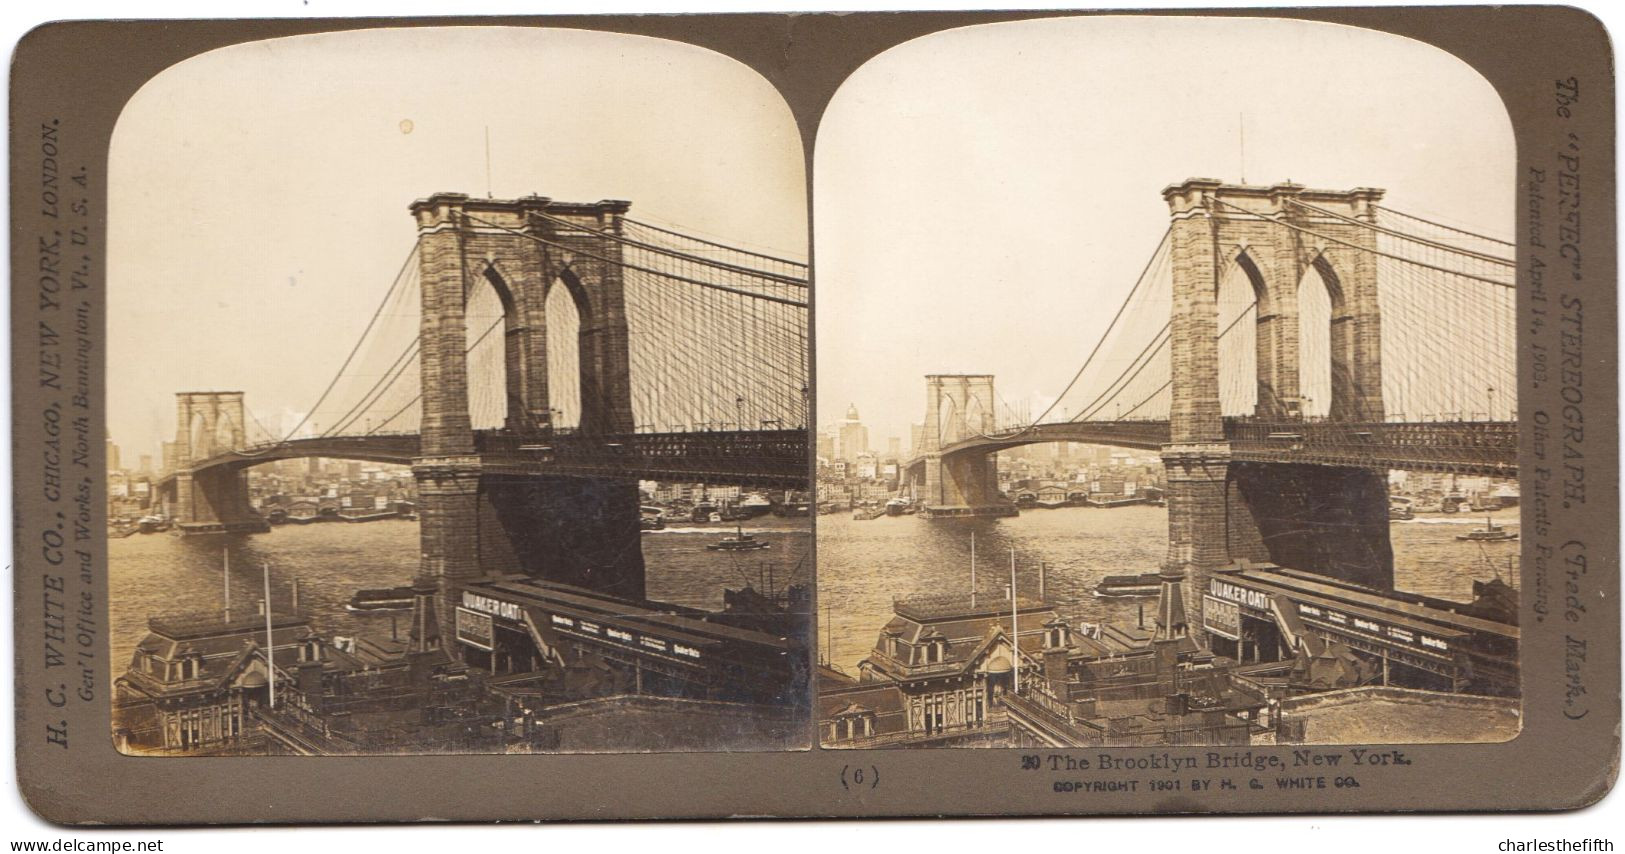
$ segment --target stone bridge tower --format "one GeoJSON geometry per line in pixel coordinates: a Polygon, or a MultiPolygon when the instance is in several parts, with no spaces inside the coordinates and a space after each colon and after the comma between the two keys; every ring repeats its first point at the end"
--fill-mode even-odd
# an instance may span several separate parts
{"type": "Polygon", "coordinates": [[[270,528],[250,504],[245,473],[242,469],[226,468],[194,472],[194,466],[216,455],[247,447],[246,414],[243,391],[223,392],[177,392],[177,432],[172,447],[173,478],[166,497],[167,511],[182,533],[263,532],[270,528]]]}
{"type": "Polygon", "coordinates": [[[1290,183],[1266,187],[1223,184],[1215,180],[1191,179],[1163,190],[1171,215],[1172,302],[1170,443],[1162,451],[1167,477],[1170,536],[1165,571],[1183,571],[1196,588],[1190,604],[1198,609],[1212,571],[1236,558],[1266,560],[1379,588],[1392,588],[1392,553],[1388,538],[1386,471],[1232,462],[1220,410],[1218,288],[1233,267],[1245,274],[1257,300],[1257,402],[1254,416],[1290,432],[1303,417],[1300,356],[1299,287],[1325,287],[1332,307],[1329,333],[1332,389],[1328,420],[1346,422],[1382,422],[1384,415],[1381,381],[1380,330],[1374,232],[1369,228],[1384,191],[1366,188],[1343,191],[1312,190],[1290,183]]]}
{"type": "Polygon", "coordinates": [[[927,376],[927,408],[920,444],[923,467],[922,494],[917,496],[928,516],[974,515],[1014,515],[1015,509],[999,497],[995,454],[943,456],[942,449],[958,441],[992,433],[997,429],[993,375],[936,374],[927,376]]]}
{"type": "Polygon", "coordinates": [[[478,199],[443,192],[409,206],[417,224],[422,297],[421,355],[422,387],[421,454],[413,466],[419,489],[423,572],[440,581],[440,625],[451,627],[456,583],[485,575],[520,572],[635,600],[644,597],[644,570],[639,539],[639,502],[636,480],[530,476],[486,470],[471,423],[465,311],[474,288],[494,287],[503,307],[507,406],[504,434],[542,438],[552,431],[547,368],[548,328],[546,300],[552,287],[565,287],[578,311],[582,434],[612,436],[633,431],[628,332],[618,237],[629,202],[564,203],[537,196],[511,200],[478,199]]]}

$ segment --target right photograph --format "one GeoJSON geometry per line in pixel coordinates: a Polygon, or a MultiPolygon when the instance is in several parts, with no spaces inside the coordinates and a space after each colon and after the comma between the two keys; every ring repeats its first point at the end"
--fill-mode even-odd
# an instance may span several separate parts
{"type": "MultiPolygon", "coordinates": [[[[990,24],[933,34],[886,51],[853,73],[830,103],[816,137],[818,694],[815,715],[822,745],[839,748],[1435,743],[1508,741],[1520,732],[1520,522],[1515,187],[1547,176],[1517,174],[1512,126],[1496,90],[1461,59],[1423,43],[1368,29],[1272,18],[1105,16],[990,24]]],[[[1549,593],[1538,585],[1528,593],[1538,621],[1549,593]]]]}

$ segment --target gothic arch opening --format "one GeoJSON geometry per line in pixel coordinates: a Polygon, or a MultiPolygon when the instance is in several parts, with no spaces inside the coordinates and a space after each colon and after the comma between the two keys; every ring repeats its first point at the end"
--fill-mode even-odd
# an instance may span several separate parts
{"type": "Polygon", "coordinates": [[[213,437],[213,449],[217,452],[239,448],[239,444],[237,440],[239,427],[228,412],[222,411],[217,416],[213,437]]]}
{"type": "Polygon", "coordinates": [[[512,325],[512,300],[502,279],[493,269],[471,282],[465,305],[465,347],[467,351],[467,370],[469,413],[472,427],[477,430],[506,426],[511,405],[516,412],[524,410],[522,404],[514,405],[509,400],[509,373],[511,369],[508,342],[511,337],[508,332],[512,325]]]}
{"type": "Polygon", "coordinates": [[[1243,250],[1222,272],[1217,285],[1218,378],[1221,416],[1253,416],[1276,393],[1273,384],[1259,374],[1260,344],[1268,336],[1259,334],[1267,319],[1258,309],[1266,304],[1264,278],[1247,251],[1243,250]]]}
{"type": "Polygon", "coordinates": [[[192,413],[188,430],[190,438],[190,462],[194,462],[204,459],[213,454],[213,435],[208,426],[208,420],[203,412],[194,410],[192,413]]]}
{"type": "Polygon", "coordinates": [[[957,417],[958,408],[952,395],[945,391],[938,406],[936,415],[941,445],[945,446],[964,438],[961,434],[957,417]]]}
{"type": "Polygon", "coordinates": [[[589,385],[588,375],[591,368],[591,359],[586,357],[589,347],[582,337],[583,321],[587,314],[585,292],[572,270],[566,269],[549,285],[544,309],[547,327],[547,345],[546,349],[550,413],[553,426],[557,428],[580,428],[584,422],[584,391],[589,385]]]}
{"type": "Polygon", "coordinates": [[[1348,407],[1351,360],[1346,325],[1346,312],[1341,282],[1325,255],[1318,255],[1304,272],[1297,286],[1299,395],[1303,417],[1310,419],[1336,417],[1348,407]]]}

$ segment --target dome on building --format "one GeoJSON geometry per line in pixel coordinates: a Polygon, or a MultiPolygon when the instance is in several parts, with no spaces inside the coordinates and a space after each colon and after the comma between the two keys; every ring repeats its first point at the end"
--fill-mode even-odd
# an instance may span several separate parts
{"type": "Polygon", "coordinates": [[[849,404],[849,408],[846,414],[846,421],[855,422],[859,420],[859,414],[854,402],[853,404],[849,404]]]}

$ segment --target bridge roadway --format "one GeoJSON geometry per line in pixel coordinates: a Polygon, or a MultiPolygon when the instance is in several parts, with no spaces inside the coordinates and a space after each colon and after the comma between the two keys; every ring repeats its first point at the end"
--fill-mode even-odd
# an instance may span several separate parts
{"type": "MultiPolygon", "coordinates": [[[[559,431],[549,436],[483,429],[474,435],[483,473],[499,475],[553,475],[734,484],[766,488],[805,489],[809,481],[808,438],[805,430],[706,431],[593,436],[559,431]]],[[[297,439],[220,453],[193,463],[191,473],[223,468],[241,469],[285,459],[317,457],[409,465],[419,456],[420,442],[417,433],[297,439]]],[[[158,483],[165,486],[175,475],[169,472],[158,483]]]]}
{"type": "MultiPolygon", "coordinates": [[[[1510,477],[1517,477],[1519,433],[1517,422],[1371,422],[1260,421],[1251,419],[1225,419],[1224,430],[1232,461],[1316,465],[1510,477]]],[[[964,440],[943,447],[941,454],[989,453],[1029,444],[1056,442],[1070,442],[1158,450],[1171,439],[1168,421],[1137,421],[1048,423],[964,440]]],[[[907,464],[911,468],[923,462],[918,457],[907,464]]]]}

